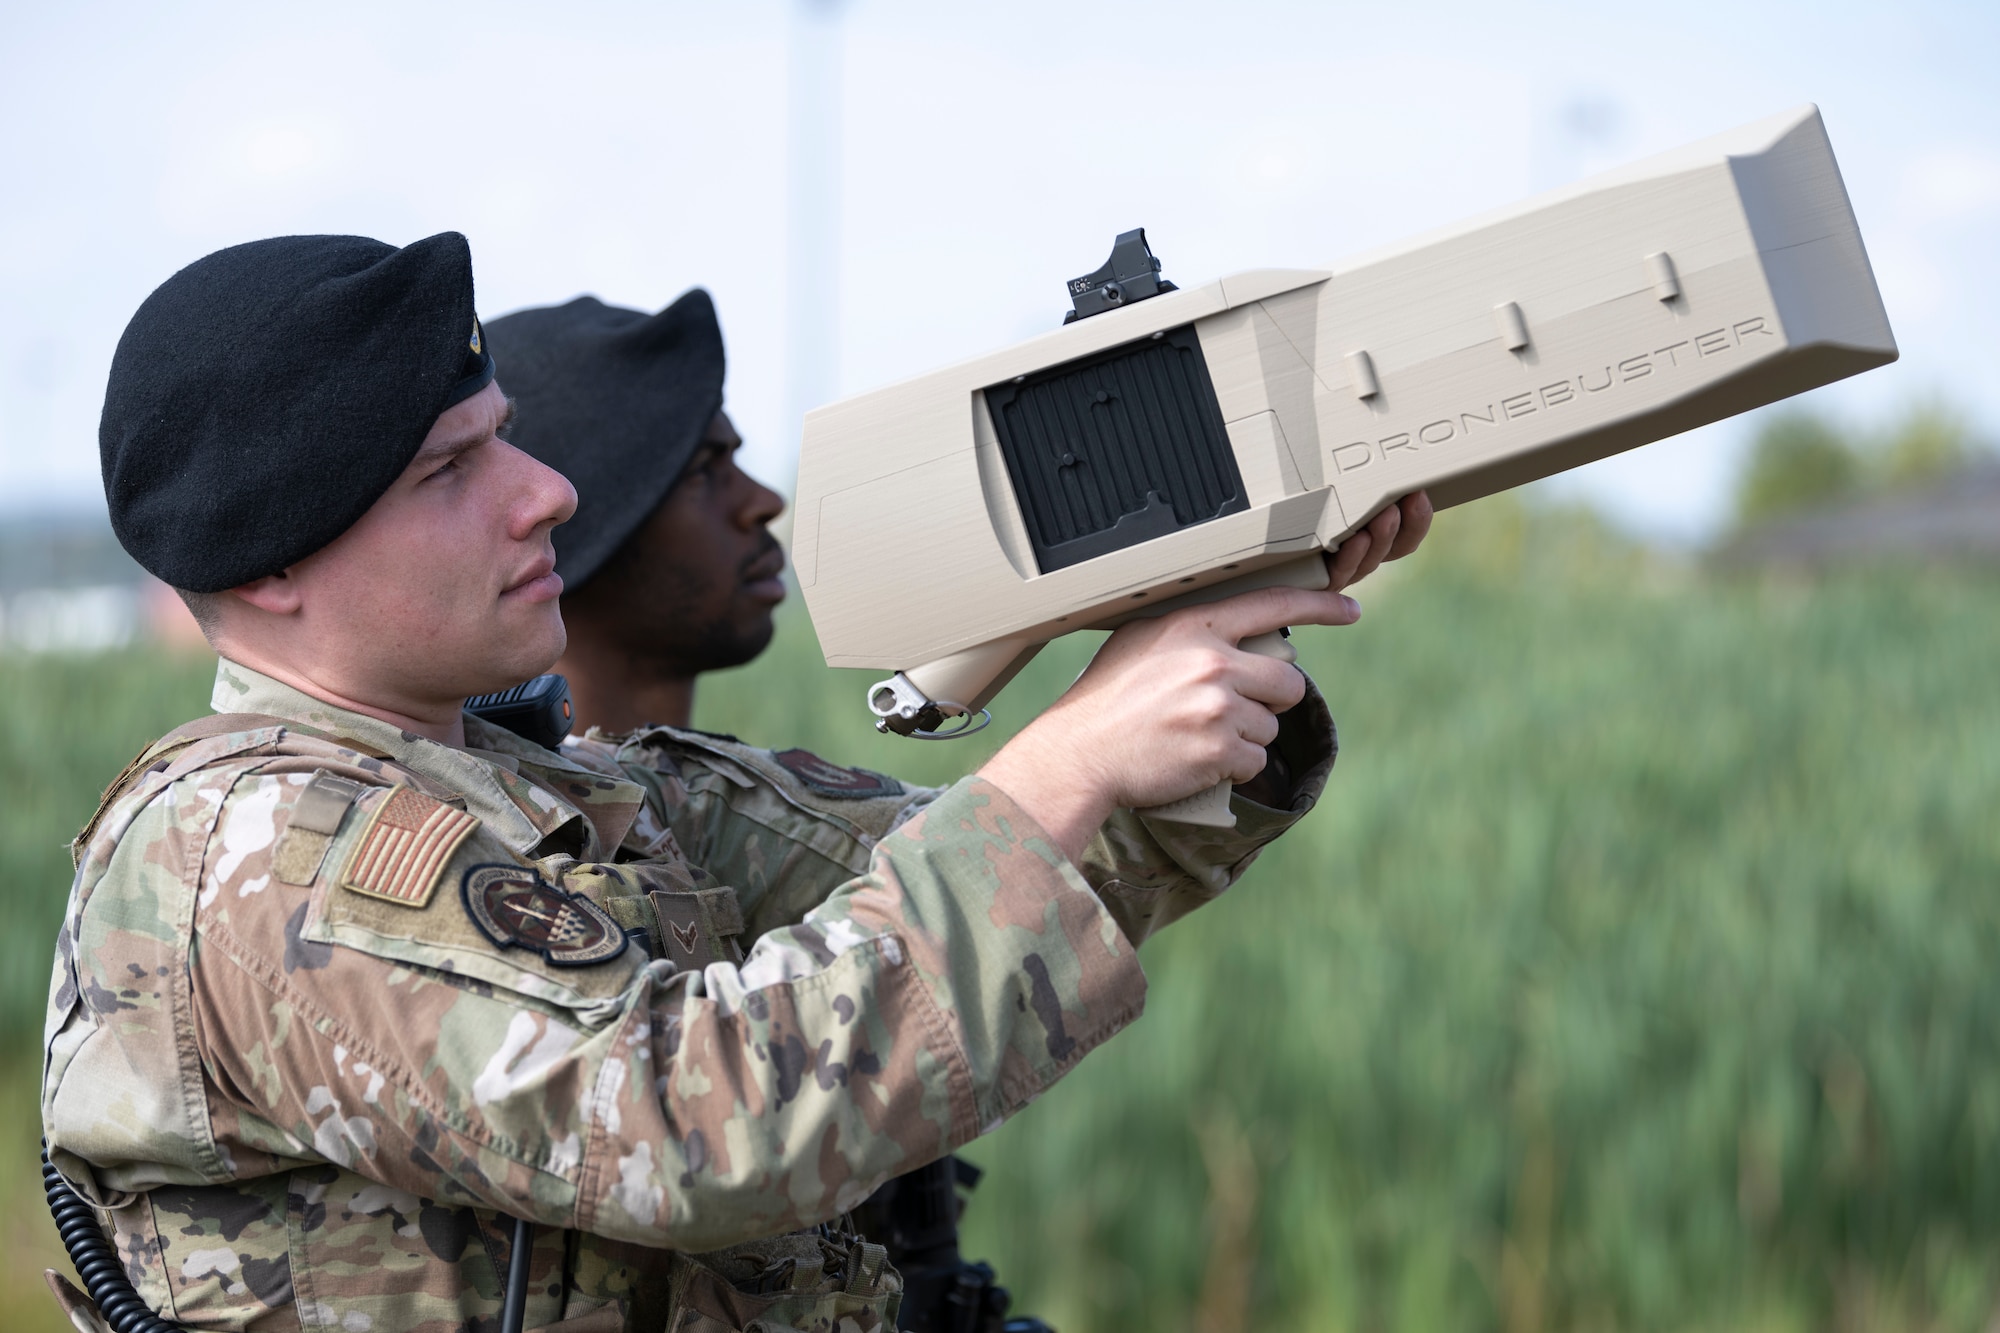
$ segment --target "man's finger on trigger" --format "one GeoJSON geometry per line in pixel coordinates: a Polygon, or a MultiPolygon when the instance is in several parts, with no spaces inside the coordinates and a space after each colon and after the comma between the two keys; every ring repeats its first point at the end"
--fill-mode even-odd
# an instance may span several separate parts
{"type": "Polygon", "coordinates": [[[1286,595],[1275,604],[1274,611],[1279,618],[1271,628],[1306,626],[1344,626],[1358,620],[1361,614],[1361,604],[1352,597],[1331,590],[1315,591],[1282,589],[1286,595]]]}
{"type": "Polygon", "coordinates": [[[1305,594],[1297,608],[1285,623],[1289,626],[1303,626],[1308,625],[1336,627],[1352,624],[1362,616],[1362,605],[1357,599],[1343,593],[1329,591],[1305,594]]]}
{"type": "Polygon", "coordinates": [[[1313,590],[1276,586],[1246,592],[1195,610],[1216,634],[1238,645],[1244,639],[1294,625],[1344,625],[1359,617],[1359,604],[1333,590],[1313,590]]]}

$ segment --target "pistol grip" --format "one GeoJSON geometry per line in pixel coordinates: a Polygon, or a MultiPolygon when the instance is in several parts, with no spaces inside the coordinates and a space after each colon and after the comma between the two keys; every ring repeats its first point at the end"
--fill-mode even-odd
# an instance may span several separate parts
{"type": "MultiPolygon", "coordinates": [[[[1175,801],[1137,812],[1149,817],[1214,828],[1234,828],[1236,821],[1230,806],[1232,783],[1225,780],[1212,787],[1175,801]]],[[[1243,650],[1296,663],[1297,654],[1288,637],[1288,631],[1283,629],[1243,639],[1238,646],[1243,650]]]]}

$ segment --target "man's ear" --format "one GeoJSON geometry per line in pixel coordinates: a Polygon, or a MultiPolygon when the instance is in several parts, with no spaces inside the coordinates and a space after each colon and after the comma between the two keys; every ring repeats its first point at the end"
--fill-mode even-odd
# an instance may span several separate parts
{"type": "Polygon", "coordinates": [[[228,590],[224,595],[235,597],[264,612],[275,615],[295,614],[303,603],[300,586],[287,570],[276,574],[262,577],[228,590]]]}

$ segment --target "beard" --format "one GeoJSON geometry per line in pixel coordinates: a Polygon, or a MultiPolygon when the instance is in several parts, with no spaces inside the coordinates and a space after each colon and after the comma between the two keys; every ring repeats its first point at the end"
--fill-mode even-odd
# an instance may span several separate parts
{"type": "Polygon", "coordinates": [[[774,636],[775,627],[769,611],[751,618],[717,617],[676,634],[671,645],[662,645],[650,655],[671,669],[662,673],[671,676],[689,676],[746,665],[764,651],[774,636]]]}
{"type": "MultiPolygon", "coordinates": [[[[774,636],[772,609],[742,592],[754,572],[782,548],[767,530],[757,549],[739,563],[736,582],[730,589],[725,611],[704,617],[693,607],[686,608],[684,624],[694,626],[684,637],[677,636],[685,675],[744,666],[765,650],[774,636]]],[[[662,619],[659,624],[671,624],[670,620],[662,619]]]]}
{"type": "Polygon", "coordinates": [[[606,608],[623,630],[617,635],[626,654],[634,661],[647,663],[653,673],[665,678],[686,677],[745,665],[765,650],[775,634],[771,607],[743,591],[749,572],[779,546],[768,534],[764,543],[734,570],[722,576],[670,563],[653,567],[650,578],[626,578],[621,589],[605,588],[617,609],[606,608]]]}
{"type": "Polygon", "coordinates": [[[760,654],[774,638],[772,603],[747,591],[750,582],[771,567],[773,554],[782,548],[767,531],[748,554],[726,564],[713,550],[640,539],[619,550],[581,587],[564,594],[565,613],[576,623],[588,622],[597,628],[589,635],[616,651],[640,675],[663,679],[685,678],[744,665],[760,654]]]}

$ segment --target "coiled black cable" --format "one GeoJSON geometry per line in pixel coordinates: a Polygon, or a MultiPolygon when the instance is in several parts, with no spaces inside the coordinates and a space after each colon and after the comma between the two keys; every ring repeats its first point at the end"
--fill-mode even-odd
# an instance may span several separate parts
{"type": "Polygon", "coordinates": [[[74,1190],[51,1163],[44,1140],[41,1161],[46,1198],[59,1235],[86,1290],[116,1333],[187,1333],[182,1329],[159,1318],[137,1293],[110,1240],[99,1223],[95,1210],[74,1190]]]}

